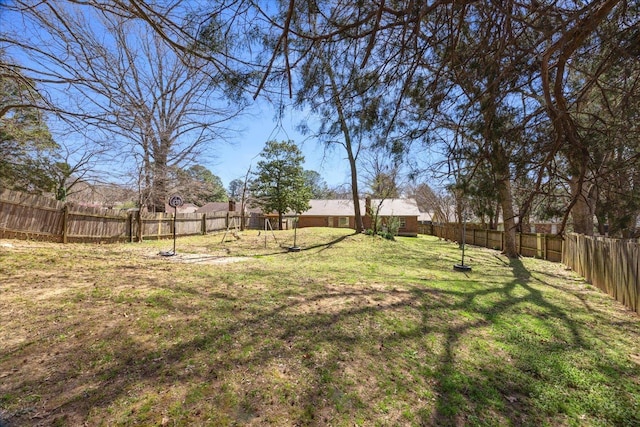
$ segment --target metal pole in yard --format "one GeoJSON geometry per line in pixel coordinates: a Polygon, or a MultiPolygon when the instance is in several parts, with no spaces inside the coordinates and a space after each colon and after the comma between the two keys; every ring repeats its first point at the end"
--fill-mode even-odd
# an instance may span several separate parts
{"type": "Polygon", "coordinates": [[[173,228],[173,252],[174,256],[176,252],[176,222],[177,210],[177,206],[174,206],[173,228]]]}
{"type": "Polygon", "coordinates": [[[467,265],[464,264],[465,249],[466,231],[466,216],[463,212],[463,217],[462,240],[462,247],[461,245],[462,252],[461,263],[459,264],[455,264],[454,266],[454,270],[466,272],[471,271],[471,267],[467,265]]]}
{"type": "Polygon", "coordinates": [[[176,228],[177,207],[182,206],[183,202],[182,198],[178,195],[172,195],[169,200],[169,205],[174,208],[173,225],[173,251],[161,251],[159,255],[166,256],[172,256],[176,255],[176,228]]]}

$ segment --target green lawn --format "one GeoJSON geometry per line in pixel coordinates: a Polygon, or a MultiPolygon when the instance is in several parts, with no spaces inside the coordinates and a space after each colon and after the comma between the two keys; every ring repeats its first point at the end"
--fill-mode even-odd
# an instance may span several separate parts
{"type": "Polygon", "coordinates": [[[299,229],[297,239],[302,252],[286,252],[293,241],[293,232],[243,232],[238,240],[218,234],[178,239],[176,257],[158,257],[158,251],[172,248],[172,241],[109,245],[68,245],[0,240],[0,425],[172,425],[185,426],[266,425],[397,426],[401,425],[640,426],[640,318],[560,265],[534,259],[509,260],[496,251],[467,247],[466,262],[474,268],[470,273],[454,272],[452,266],[461,260],[458,245],[425,236],[388,241],[339,229],[299,229]]]}

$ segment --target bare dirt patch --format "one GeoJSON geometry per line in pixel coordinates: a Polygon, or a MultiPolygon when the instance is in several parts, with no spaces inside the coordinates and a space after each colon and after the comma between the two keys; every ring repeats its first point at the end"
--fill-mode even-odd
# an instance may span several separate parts
{"type": "Polygon", "coordinates": [[[178,253],[174,255],[164,257],[171,261],[190,264],[225,264],[241,262],[251,259],[247,257],[221,256],[202,253],[203,254],[196,253],[178,253]]]}

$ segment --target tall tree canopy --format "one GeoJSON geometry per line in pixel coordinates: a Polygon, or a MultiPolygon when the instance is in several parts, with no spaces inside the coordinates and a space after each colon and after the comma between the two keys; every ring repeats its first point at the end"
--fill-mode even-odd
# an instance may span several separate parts
{"type": "Polygon", "coordinates": [[[5,55],[0,54],[0,187],[40,193],[54,190],[55,186],[54,178],[50,175],[50,169],[55,162],[53,158],[58,147],[52,138],[44,117],[43,107],[44,103],[36,90],[35,83],[24,75],[15,65],[10,63],[5,55]]]}
{"type": "Polygon", "coordinates": [[[282,229],[282,217],[288,211],[299,213],[309,209],[309,201],[311,197],[311,189],[307,186],[303,167],[304,157],[293,141],[268,141],[260,154],[261,159],[257,164],[257,168],[252,180],[251,191],[256,204],[262,207],[264,213],[269,213],[273,211],[278,212],[278,218],[279,228],[282,229]]]}
{"type": "Polygon", "coordinates": [[[186,169],[175,169],[171,175],[173,179],[170,184],[170,192],[180,194],[185,202],[194,204],[200,206],[210,202],[223,202],[228,200],[227,194],[220,178],[205,167],[201,165],[194,165],[186,169]]]}
{"type": "MultiPolygon", "coordinates": [[[[105,133],[104,140],[95,143],[107,144],[111,155],[117,154],[121,161],[120,168],[133,169],[140,189],[140,203],[151,210],[163,211],[169,191],[168,179],[172,169],[185,167],[213,154],[211,146],[225,137],[228,127],[225,123],[236,115],[241,105],[231,105],[236,82],[230,82],[228,75],[221,73],[212,62],[192,55],[179,55],[165,43],[161,34],[130,12],[124,13],[123,4],[115,1],[111,6],[62,1],[55,4],[26,0],[16,0],[5,7],[22,17],[4,28],[0,42],[14,50],[19,49],[25,59],[23,69],[34,81],[44,81],[58,90],[50,96],[59,114],[105,133]]],[[[179,19],[173,12],[177,25],[189,28],[191,24],[184,12],[179,19]]],[[[210,40],[208,46],[210,58],[214,54],[213,49],[224,49],[210,40]]]]}
{"type": "Polygon", "coordinates": [[[305,170],[304,173],[305,182],[306,186],[310,189],[311,193],[311,198],[316,199],[323,199],[327,198],[330,194],[330,190],[326,182],[322,176],[317,171],[311,170],[305,170]]]}
{"type": "MultiPolygon", "coordinates": [[[[224,0],[203,3],[174,0],[166,2],[136,1],[91,2],[67,0],[78,8],[94,8],[99,14],[126,21],[144,22],[176,56],[191,64],[206,64],[212,82],[226,86],[225,96],[235,98],[243,89],[255,96],[264,95],[283,106],[282,97],[291,97],[296,105],[314,115],[305,128],[328,148],[342,148],[351,169],[351,197],[358,200],[359,154],[366,150],[378,151],[407,165],[419,150],[439,147],[446,157],[444,171],[459,189],[472,191],[476,201],[489,200],[492,208],[477,211],[501,211],[507,233],[505,252],[514,257],[516,225],[542,206],[552,207],[576,231],[589,234],[595,230],[594,217],[621,233],[635,226],[640,210],[638,200],[640,71],[640,13],[637,1],[621,0],[519,2],[515,0],[474,2],[404,0],[359,2],[343,0],[224,0]],[[629,191],[615,191],[625,185],[629,191]]],[[[142,169],[162,188],[165,157],[162,150],[147,157],[140,155],[142,169]]],[[[9,3],[27,17],[50,6],[48,2],[19,0],[9,3]]],[[[162,138],[136,136],[140,148],[169,139],[169,128],[162,138]]],[[[113,99],[126,99],[120,106],[146,105],[117,92],[113,99]]],[[[137,133],[151,129],[150,121],[138,120],[137,133]]],[[[23,42],[19,46],[22,50],[38,49],[42,45],[23,42]]],[[[410,165],[421,170],[432,166],[416,160],[410,165]]],[[[71,57],[85,47],[68,51],[71,57]]],[[[92,56],[101,51],[88,49],[92,56]]]]}
{"type": "Polygon", "coordinates": [[[240,178],[237,178],[230,181],[228,188],[228,197],[233,200],[237,201],[241,199],[243,191],[245,184],[244,180],[240,178]]]}

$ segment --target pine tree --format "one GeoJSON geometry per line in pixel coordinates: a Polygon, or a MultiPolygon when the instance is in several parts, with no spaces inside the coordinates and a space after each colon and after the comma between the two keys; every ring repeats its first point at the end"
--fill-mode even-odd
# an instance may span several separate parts
{"type": "Polygon", "coordinates": [[[282,217],[288,211],[299,213],[309,209],[309,201],[311,197],[311,190],[306,184],[303,166],[304,158],[300,151],[293,141],[269,141],[261,153],[262,160],[257,163],[257,170],[254,174],[251,190],[257,204],[267,213],[274,211],[278,212],[278,220],[279,228],[282,229],[282,217]]]}

